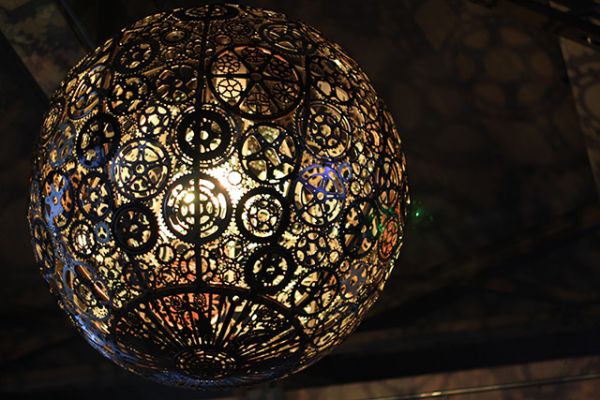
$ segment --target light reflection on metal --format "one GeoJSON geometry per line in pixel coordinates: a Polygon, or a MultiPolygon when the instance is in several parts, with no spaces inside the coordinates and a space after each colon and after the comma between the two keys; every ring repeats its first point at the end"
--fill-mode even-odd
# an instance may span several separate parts
{"type": "Polygon", "coordinates": [[[402,146],[391,117],[356,63],[314,29],[271,11],[232,5],[211,5],[149,16],[133,25],[83,59],[69,74],[53,97],[36,152],[29,213],[34,249],[43,274],[65,311],[92,345],[110,359],[132,371],[164,383],[193,387],[222,387],[251,384],[288,375],[318,360],[353,330],[380,293],[401,248],[408,195],[402,146]]]}

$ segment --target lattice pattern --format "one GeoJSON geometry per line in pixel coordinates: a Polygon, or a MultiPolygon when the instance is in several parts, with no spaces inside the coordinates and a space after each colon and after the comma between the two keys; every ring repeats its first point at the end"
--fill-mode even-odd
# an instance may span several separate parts
{"type": "Polygon", "coordinates": [[[220,387],[253,383],[284,376],[315,362],[352,331],[379,294],[397,258],[402,239],[408,194],[400,139],[391,118],[366,77],[353,60],[315,30],[271,11],[232,5],[210,5],[149,16],[133,25],[83,59],[69,74],[55,94],[43,126],[35,160],[29,215],[34,249],[43,274],[61,304],[90,343],[115,362],[139,374],[165,383],[194,387],[220,387]]]}

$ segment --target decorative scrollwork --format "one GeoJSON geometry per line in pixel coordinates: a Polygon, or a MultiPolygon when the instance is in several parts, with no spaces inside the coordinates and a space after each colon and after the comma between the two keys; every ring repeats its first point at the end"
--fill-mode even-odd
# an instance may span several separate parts
{"type": "Polygon", "coordinates": [[[294,135],[282,127],[271,123],[262,123],[255,125],[249,130],[244,135],[240,141],[238,150],[242,166],[245,172],[260,183],[269,184],[276,184],[290,178],[296,171],[300,160],[298,147],[294,135]]]}
{"type": "Polygon", "coordinates": [[[81,311],[86,317],[92,320],[103,320],[109,317],[111,304],[110,297],[107,286],[94,270],[92,267],[84,263],[77,262],[73,264],[65,266],[62,275],[62,281],[66,299],[75,307],[81,311]]]}
{"type": "Polygon", "coordinates": [[[171,111],[166,107],[159,105],[152,105],[145,108],[139,115],[139,126],[142,133],[148,136],[158,136],[169,132],[173,119],[171,111]]]}
{"type": "Polygon", "coordinates": [[[243,265],[244,261],[248,254],[248,243],[244,237],[240,235],[228,235],[224,236],[220,246],[221,250],[221,256],[224,261],[228,264],[232,263],[238,265],[243,265]]]}
{"type": "Polygon", "coordinates": [[[383,261],[388,261],[394,256],[398,249],[403,237],[403,229],[400,222],[395,218],[388,218],[384,225],[379,242],[379,255],[383,261]]]}
{"type": "Polygon", "coordinates": [[[286,14],[276,11],[263,9],[247,5],[240,5],[239,8],[250,15],[251,17],[255,17],[265,21],[278,20],[288,20],[286,14]]]}
{"type": "Polygon", "coordinates": [[[275,293],[289,283],[291,277],[294,273],[296,268],[291,254],[286,250],[279,246],[262,247],[250,256],[244,271],[246,280],[252,288],[260,292],[272,294],[275,293]]]}
{"type": "Polygon", "coordinates": [[[56,128],[60,122],[61,116],[63,112],[65,107],[64,103],[64,99],[57,98],[53,97],[51,100],[49,109],[44,118],[40,133],[41,144],[45,144],[49,142],[50,136],[56,133],[56,128]]]}
{"type": "Polygon", "coordinates": [[[88,115],[99,106],[103,97],[110,86],[111,86],[113,74],[112,70],[105,65],[99,64],[84,74],[72,96],[71,102],[68,108],[70,116],[74,119],[81,119],[88,115]]]}
{"type": "Polygon", "coordinates": [[[273,45],[278,50],[296,55],[305,55],[311,53],[316,46],[309,35],[304,32],[301,25],[297,23],[292,23],[286,22],[284,23],[276,23],[268,24],[263,27],[261,32],[266,41],[273,45]]]}
{"type": "Polygon", "coordinates": [[[301,171],[294,187],[294,205],[301,219],[310,226],[322,226],[334,222],[338,217],[342,210],[346,195],[346,189],[342,178],[337,170],[327,165],[314,165],[301,171]]]}
{"type": "Polygon", "coordinates": [[[93,229],[89,223],[83,221],[79,221],[74,223],[69,232],[69,243],[73,251],[73,253],[79,257],[90,257],[96,249],[96,238],[93,229]]]}
{"type": "Polygon", "coordinates": [[[38,218],[32,221],[31,226],[32,243],[36,260],[40,266],[43,274],[46,276],[54,266],[55,260],[54,248],[51,237],[51,234],[42,220],[38,218]]]}
{"type": "Polygon", "coordinates": [[[159,193],[166,183],[169,177],[170,167],[170,158],[167,152],[159,143],[146,140],[135,140],[124,145],[117,154],[112,164],[112,176],[115,182],[117,189],[125,196],[131,199],[146,199],[159,193]]]}
{"type": "Polygon", "coordinates": [[[86,168],[91,169],[103,166],[112,157],[118,146],[121,134],[119,122],[112,116],[105,114],[99,114],[88,121],[81,131],[77,139],[76,150],[80,164],[86,168]]]}
{"type": "Polygon", "coordinates": [[[191,383],[199,378],[212,381],[215,386],[229,386],[242,383],[248,384],[261,381],[266,377],[281,373],[297,364],[306,344],[306,337],[296,322],[290,319],[287,311],[262,297],[251,296],[250,292],[212,286],[198,292],[191,287],[180,287],[134,303],[120,313],[115,330],[116,338],[120,351],[135,356],[138,352],[137,342],[151,342],[146,356],[150,366],[157,366],[172,362],[172,354],[176,354],[174,372],[178,381],[191,383]],[[256,316],[249,319],[249,312],[256,316]]]}
{"type": "Polygon", "coordinates": [[[403,183],[406,179],[402,172],[402,168],[389,155],[385,155],[380,159],[376,174],[377,200],[381,211],[386,214],[392,216],[397,216],[403,213],[402,206],[406,195],[403,183]]]}
{"type": "Polygon", "coordinates": [[[177,180],[168,188],[163,207],[163,216],[171,232],[178,237],[191,243],[203,243],[208,242],[216,238],[226,229],[230,219],[232,211],[229,198],[224,190],[217,180],[207,175],[201,174],[197,178],[191,175],[183,176],[177,180]]]}
{"type": "Polygon", "coordinates": [[[300,313],[304,315],[314,315],[328,308],[334,301],[339,294],[339,284],[338,279],[335,274],[328,270],[322,269],[307,272],[299,278],[296,285],[291,293],[290,302],[296,309],[300,313]]]}
{"type": "Polygon", "coordinates": [[[175,15],[179,18],[192,21],[197,20],[208,21],[226,19],[235,17],[238,13],[238,9],[230,5],[222,4],[208,4],[202,6],[186,9],[182,9],[175,11],[175,15]]]}
{"type": "Polygon", "coordinates": [[[158,229],[156,219],[152,212],[141,204],[129,203],[116,210],[113,223],[113,230],[115,239],[125,251],[134,254],[147,252],[156,242],[158,235],[158,229]]]}
{"type": "Polygon", "coordinates": [[[225,22],[222,26],[223,33],[234,39],[240,40],[244,40],[245,38],[253,36],[255,32],[253,26],[245,22],[238,20],[232,20],[225,22]]]}
{"type": "Polygon", "coordinates": [[[354,97],[354,91],[353,86],[347,74],[340,68],[339,64],[330,59],[322,57],[313,57],[309,62],[310,79],[312,83],[311,89],[317,94],[317,97],[333,102],[333,103],[346,104],[350,103],[354,97]]]}
{"type": "Polygon", "coordinates": [[[344,114],[338,108],[325,103],[318,102],[310,104],[308,115],[298,118],[299,129],[305,134],[305,142],[307,147],[314,155],[320,159],[329,160],[335,160],[345,155],[351,144],[352,131],[350,124],[344,114]]]}
{"type": "Polygon", "coordinates": [[[95,172],[91,172],[84,176],[80,184],[78,196],[79,208],[84,216],[92,221],[102,221],[111,211],[113,200],[111,187],[104,176],[95,172]]]}
{"type": "Polygon", "coordinates": [[[366,284],[368,268],[367,264],[361,260],[348,260],[340,269],[342,276],[340,284],[340,291],[343,297],[350,299],[358,297],[360,291],[366,284]]]}
{"type": "Polygon", "coordinates": [[[198,377],[206,379],[222,379],[228,376],[231,372],[237,368],[237,363],[235,358],[224,352],[218,351],[208,348],[193,348],[182,352],[177,355],[176,364],[176,368],[186,374],[192,377],[198,377]]]}
{"type": "Polygon", "coordinates": [[[227,156],[227,150],[229,149],[235,129],[234,125],[226,115],[226,114],[217,108],[211,107],[206,107],[203,109],[184,115],[178,127],[177,136],[177,141],[178,145],[184,154],[192,159],[207,163],[209,162],[213,165],[217,164],[227,156]]]}
{"type": "Polygon", "coordinates": [[[30,186],[29,222],[35,256],[44,277],[64,309],[93,346],[125,368],[157,381],[187,387],[225,387],[258,383],[287,375],[317,361],[353,331],[380,293],[398,257],[403,238],[408,196],[404,157],[395,124],[364,73],[342,49],[305,24],[291,21],[283,14],[247,6],[209,5],[152,15],[121,31],[74,67],[56,93],[43,123],[30,186]]]}
{"type": "Polygon", "coordinates": [[[141,76],[130,76],[119,79],[113,86],[111,94],[111,100],[109,103],[111,110],[118,115],[126,115],[134,113],[143,107],[146,99],[148,98],[150,91],[147,79],[141,76]]]}
{"type": "Polygon", "coordinates": [[[273,119],[288,113],[298,104],[301,99],[302,84],[298,74],[287,60],[264,47],[250,46],[235,46],[224,50],[215,56],[211,61],[208,69],[209,73],[208,83],[212,91],[225,107],[251,119],[273,119]]]}
{"type": "Polygon", "coordinates": [[[75,138],[77,134],[75,127],[71,122],[63,122],[58,128],[50,141],[48,159],[49,157],[49,162],[52,167],[58,167],[64,164],[66,160],[72,156],[73,151],[75,144],[75,138]]]}
{"type": "Polygon", "coordinates": [[[156,90],[158,95],[161,100],[168,104],[174,104],[183,103],[192,100],[198,87],[198,78],[196,69],[190,65],[177,65],[164,68],[156,79],[156,90]]]}
{"type": "Polygon", "coordinates": [[[236,212],[236,221],[241,233],[258,242],[271,241],[278,238],[285,229],[289,221],[289,211],[286,207],[286,202],[281,194],[274,189],[268,188],[256,188],[246,193],[240,200],[236,212]]]}
{"type": "Polygon", "coordinates": [[[356,257],[361,257],[368,253],[376,242],[379,236],[379,213],[373,202],[368,199],[359,199],[349,206],[344,215],[343,221],[341,242],[346,253],[356,257]]]}
{"type": "Polygon", "coordinates": [[[301,235],[297,241],[295,247],[295,255],[300,264],[309,268],[314,268],[326,266],[335,266],[341,259],[340,251],[336,247],[330,245],[332,240],[320,231],[316,230],[309,230],[301,235]]]}
{"type": "Polygon", "coordinates": [[[172,27],[170,26],[166,28],[163,28],[160,34],[161,42],[168,46],[176,45],[185,42],[189,39],[191,34],[188,29],[177,27],[178,26],[172,27]]]}
{"type": "Polygon", "coordinates": [[[101,243],[107,246],[112,245],[111,241],[112,237],[109,225],[105,221],[100,221],[95,224],[94,229],[94,235],[96,242],[101,243]]]}
{"type": "Polygon", "coordinates": [[[156,56],[158,49],[158,43],[150,38],[142,38],[142,39],[129,42],[122,47],[116,57],[115,68],[120,72],[126,73],[137,72],[141,70],[150,64],[156,56]]]}
{"type": "Polygon", "coordinates": [[[53,230],[61,230],[65,228],[69,222],[74,208],[74,201],[71,183],[65,174],[53,170],[44,181],[42,194],[44,201],[43,210],[46,221],[53,230]]]}
{"type": "Polygon", "coordinates": [[[153,272],[155,276],[153,283],[155,287],[167,287],[170,285],[180,283],[191,283],[195,281],[198,276],[213,272],[208,267],[209,263],[206,256],[206,252],[201,252],[200,257],[196,257],[196,253],[194,249],[181,246],[177,249],[171,245],[166,243],[162,243],[155,248],[154,255],[158,263],[153,272]],[[196,262],[199,261],[199,269],[196,262]]]}

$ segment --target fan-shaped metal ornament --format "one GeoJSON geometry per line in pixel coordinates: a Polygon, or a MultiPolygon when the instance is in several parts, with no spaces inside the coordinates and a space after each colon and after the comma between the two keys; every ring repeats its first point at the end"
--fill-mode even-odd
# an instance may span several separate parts
{"type": "Polygon", "coordinates": [[[405,168],[400,139],[391,117],[366,77],[354,61],[314,29],[274,12],[238,5],[209,5],[150,16],[121,31],[74,67],[53,96],[36,150],[29,213],[34,250],[44,277],[62,307],[90,344],[111,360],[133,372],[164,383],[190,387],[222,387],[251,384],[288,375],[318,360],[351,333],[380,293],[400,251],[408,198],[405,168]]]}

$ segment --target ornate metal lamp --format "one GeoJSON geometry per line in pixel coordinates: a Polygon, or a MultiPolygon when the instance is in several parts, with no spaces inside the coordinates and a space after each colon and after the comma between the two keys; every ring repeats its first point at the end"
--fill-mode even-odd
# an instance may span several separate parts
{"type": "Polygon", "coordinates": [[[75,66],[53,96],[36,151],[29,214],[34,249],[44,277],[62,307],[90,344],[110,359],[129,370],[164,383],[192,387],[220,387],[251,384],[288,375],[318,360],[351,332],[380,293],[400,250],[408,199],[404,160],[399,137],[391,118],[363,72],[337,45],[328,41],[318,32],[279,13],[237,5],[209,5],[150,16],[123,30],[75,66]]]}

